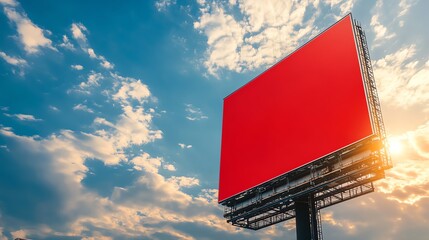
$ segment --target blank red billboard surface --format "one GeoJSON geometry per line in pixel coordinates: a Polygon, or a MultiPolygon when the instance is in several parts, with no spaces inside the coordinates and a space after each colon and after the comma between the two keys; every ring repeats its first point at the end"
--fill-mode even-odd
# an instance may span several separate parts
{"type": "Polygon", "coordinates": [[[270,180],[360,140],[373,134],[352,25],[351,15],[348,15],[324,32],[232,94],[224,99],[219,192],[219,202],[270,180]]]}

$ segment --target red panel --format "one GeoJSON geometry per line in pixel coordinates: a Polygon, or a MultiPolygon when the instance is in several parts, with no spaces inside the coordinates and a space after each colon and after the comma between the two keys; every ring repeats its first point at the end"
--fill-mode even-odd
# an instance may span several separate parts
{"type": "Polygon", "coordinates": [[[219,202],[297,168],[373,134],[352,25],[351,15],[348,15],[327,30],[232,94],[224,99],[219,195],[219,202]]]}

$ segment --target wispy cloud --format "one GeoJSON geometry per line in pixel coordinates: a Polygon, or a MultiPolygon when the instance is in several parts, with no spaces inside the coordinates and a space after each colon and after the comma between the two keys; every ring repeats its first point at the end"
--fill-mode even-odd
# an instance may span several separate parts
{"type": "MultiPolygon", "coordinates": [[[[100,66],[104,68],[109,70],[114,68],[114,64],[110,62],[103,56],[95,53],[94,49],[90,47],[90,45],[87,38],[87,34],[89,33],[88,29],[81,23],[72,23],[71,28],[71,32],[74,40],[75,39],[79,44],[81,49],[88,54],[89,57],[93,59],[99,60],[99,62],[100,66]]],[[[68,39],[66,39],[67,41],[68,43],[68,39]]],[[[65,39],[64,42],[66,42],[65,39]]]]}
{"type": "Polygon", "coordinates": [[[97,73],[92,71],[88,76],[86,82],[81,82],[79,85],[80,90],[81,90],[89,94],[89,88],[94,87],[92,86],[97,86],[99,85],[99,81],[103,79],[104,78],[101,73],[97,73]]]}
{"type": "Polygon", "coordinates": [[[71,65],[71,68],[79,71],[84,69],[85,68],[81,65],[77,65],[79,64],[75,65],[71,65]]]}
{"type": "Polygon", "coordinates": [[[8,55],[4,52],[0,51],[0,57],[4,60],[9,64],[13,66],[11,70],[13,74],[16,74],[22,77],[26,74],[25,73],[24,69],[29,66],[28,65],[26,60],[19,57],[10,56],[8,55]]]}
{"type": "Polygon", "coordinates": [[[375,33],[375,37],[374,41],[384,40],[392,38],[395,36],[394,33],[390,33],[390,35],[387,31],[387,28],[379,22],[379,17],[378,15],[374,15],[371,19],[371,24],[370,24],[373,29],[375,33]]]}
{"type": "Polygon", "coordinates": [[[114,64],[113,64],[105,59],[103,58],[100,64],[103,68],[108,69],[112,69],[114,68],[114,64]]]}
{"type": "Polygon", "coordinates": [[[98,55],[95,52],[92,48],[88,48],[87,50],[88,54],[90,57],[91,58],[100,60],[100,64],[103,68],[108,69],[113,69],[115,65],[106,60],[104,56],[98,55]]]}
{"type": "Polygon", "coordinates": [[[27,61],[23,59],[18,57],[14,57],[10,56],[5,53],[1,51],[0,52],[0,57],[1,57],[8,63],[15,66],[22,66],[27,64],[27,61]]]}
{"type": "Polygon", "coordinates": [[[59,46],[70,50],[75,50],[75,49],[74,45],[70,42],[69,38],[65,35],[63,35],[63,42],[59,44],[59,46]]]}
{"type": "Polygon", "coordinates": [[[21,121],[42,121],[42,119],[39,119],[37,118],[32,115],[24,114],[12,114],[4,113],[5,116],[17,119],[21,121]]]}
{"type": "Polygon", "coordinates": [[[96,55],[94,50],[92,48],[88,48],[87,50],[88,52],[88,56],[89,54],[90,58],[97,58],[97,55],[96,55]]]}
{"type": "Polygon", "coordinates": [[[402,17],[408,13],[410,8],[418,2],[418,0],[400,0],[399,5],[399,13],[398,15],[402,17]]]}
{"type": "Polygon", "coordinates": [[[17,6],[18,3],[14,0],[0,0],[0,4],[2,4],[8,6],[14,7],[17,6]]]}
{"type": "Polygon", "coordinates": [[[24,45],[24,49],[27,53],[32,54],[39,52],[40,48],[44,47],[45,48],[49,48],[53,50],[57,50],[52,46],[52,41],[45,36],[46,31],[36,25],[27,17],[25,13],[19,13],[15,8],[9,7],[5,7],[4,11],[8,19],[16,25],[17,30],[19,37],[20,42],[24,45]]]}
{"type": "Polygon", "coordinates": [[[209,119],[208,118],[201,110],[201,109],[196,107],[191,104],[185,104],[186,108],[185,107],[186,114],[187,112],[186,118],[191,121],[196,121],[205,119],[209,119]]]}
{"type": "Polygon", "coordinates": [[[88,31],[86,27],[81,23],[73,23],[70,30],[71,30],[73,38],[78,41],[78,42],[82,47],[86,47],[87,42],[87,38],[85,33],[88,33],[88,31]]]}
{"type": "Polygon", "coordinates": [[[155,2],[155,6],[158,11],[166,11],[169,6],[172,5],[176,4],[176,0],[159,0],[155,2]]]}
{"type": "MultiPolygon", "coordinates": [[[[0,149],[3,150],[7,151],[8,153],[10,151],[8,147],[6,146],[8,145],[0,145],[0,149]]],[[[2,236],[0,235],[0,238],[2,236]]],[[[0,232],[1,235],[1,232],[0,230],[0,232]]],[[[0,229],[1,230],[1,228],[0,229]]]]}
{"type": "Polygon", "coordinates": [[[380,18],[382,15],[381,9],[383,9],[383,1],[377,1],[375,6],[373,10],[376,13],[372,16],[370,24],[375,34],[374,43],[374,47],[378,46],[382,42],[388,39],[394,38],[395,34],[393,33],[389,33],[386,27],[380,22],[380,18]]]}
{"type": "Polygon", "coordinates": [[[177,186],[177,188],[185,188],[189,187],[198,186],[199,184],[199,180],[195,178],[191,177],[179,176],[181,177],[172,176],[174,177],[169,178],[167,181],[177,186]]]}
{"type": "Polygon", "coordinates": [[[340,11],[338,16],[335,17],[338,19],[342,17],[346,14],[351,11],[353,7],[357,0],[326,0],[321,2],[323,3],[334,9],[339,9],[340,11]]]}
{"type": "Polygon", "coordinates": [[[415,45],[410,46],[404,47],[392,53],[386,55],[382,58],[374,61],[374,72],[377,82],[378,88],[382,102],[388,105],[406,108],[413,106],[421,106],[428,111],[429,97],[429,82],[426,80],[429,79],[429,59],[423,59],[423,61],[416,60],[415,57],[417,50],[415,45]]]}
{"type": "Polygon", "coordinates": [[[59,112],[60,111],[58,107],[51,105],[49,105],[49,109],[51,109],[53,111],[59,112]]]}
{"type": "Polygon", "coordinates": [[[74,106],[73,109],[73,110],[78,111],[82,111],[90,113],[94,113],[94,111],[90,108],[84,104],[78,104],[74,106]]]}
{"type": "Polygon", "coordinates": [[[131,144],[132,145],[140,145],[155,141],[162,138],[162,130],[155,130],[151,128],[152,115],[144,112],[142,107],[134,107],[127,105],[122,107],[123,113],[119,117],[115,124],[102,118],[96,118],[93,123],[101,127],[107,127],[112,130],[107,131],[105,130],[103,136],[113,142],[117,149],[122,149],[127,147],[131,144]]]}
{"type": "Polygon", "coordinates": [[[181,149],[187,149],[192,148],[192,145],[188,145],[183,143],[178,143],[178,144],[181,149]]]}

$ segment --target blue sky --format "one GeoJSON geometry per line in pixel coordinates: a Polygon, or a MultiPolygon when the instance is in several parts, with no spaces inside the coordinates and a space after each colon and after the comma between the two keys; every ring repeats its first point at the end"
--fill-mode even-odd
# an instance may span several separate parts
{"type": "Polygon", "coordinates": [[[40,239],[295,239],[294,221],[288,222],[256,232],[236,228],[227,224],[222,217],[222,208],[217,205],[217,196],[222,108],[223,98],[351,11],[366,30],[391,148],[394,168],[388,172],[385,180],[376,183],[377,192],[322,211],[325,239],[426,239],[429,216],[429,57],[428,2],[423,0],[373,1],[354,0],[300,1],[215,0],[179,1],[170,0],[148,1],[36,1],[0,0],[0,240],[22,237],[40,239]]]}

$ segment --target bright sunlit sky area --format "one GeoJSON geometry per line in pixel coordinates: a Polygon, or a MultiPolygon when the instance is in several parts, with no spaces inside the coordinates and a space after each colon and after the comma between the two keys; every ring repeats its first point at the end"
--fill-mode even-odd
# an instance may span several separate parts
{"type": "Polygon", "coordinates": [[[376,192],[322,210],[324,239],[342,240],[361,239],[427,239],[429,219],[429,55],[428,0],[365,1],[323,0],[318,1],[258,0],[218,0],[92,1],[67,0],[61,1],[0,0],[0,240],[17,238],[52,239],[296,239],[295,223],[290,221],[258,231],[240,229],[227,224],[217,200],[223,98],[262,72],[351,11],[366,32],[394,167],[387,171],[386,178],[376,183],[376,192]]]}

